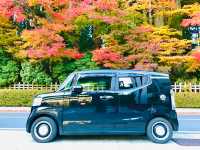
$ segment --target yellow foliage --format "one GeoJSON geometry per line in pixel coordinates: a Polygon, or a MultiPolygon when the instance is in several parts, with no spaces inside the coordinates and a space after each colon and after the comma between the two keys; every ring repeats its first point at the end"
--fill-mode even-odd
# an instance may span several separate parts
{"type": "Polygon", "coordinates": [[[169,56],[165,57],[159,57],[160,59],[160,63],[162,63],[168,65],[174,65],[186,63],[191,62],[193,62],[194,58],[193,60],[193,57],[189,56],[169,56]]]}
{"type": "Polygon", "coordinates": [[[22,43],[21,39],[19,35],[17,35],[17,28],[12,24],[13,23],[9,21],[9,19],[2,16],[0,16],[0,48],[2,48],[6,50],[6,51],[10,53],[14,53],[14,54],[18,52],[19,51],[19,47],[22,43]]]}

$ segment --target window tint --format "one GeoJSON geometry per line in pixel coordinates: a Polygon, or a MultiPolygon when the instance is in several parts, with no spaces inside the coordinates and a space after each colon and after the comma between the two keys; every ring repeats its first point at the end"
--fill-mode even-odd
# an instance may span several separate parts
{"type": "Polygon", "coordinates": [[[148,87],[148,93],[155,93],[159,92],[158,86],[157,85],[156,80],[152,80],[152,84],[149,86],[148,87]]]}
{"type": "Polygon", "coordinates": [[[136,76],[138,77],[133,77],[134,81],[136,82],[136,86],[139,87],[144,86],[148,84],[149,80],[148,76],[136,76]]]}
{"type": "Polygon", "coordinates": [[[149,80],[147,76],[136,76],[134,77],[119,77],[119,89],[129,89],[139,87],[146,85],[147,85],[149,80]]]}
{"type": "Polygon", "coordinates": [[[109,77],[101,76],[103,77],[84,77],[79,79],[77,85],[79,85],[83,86],[83,91],[95,91],[110,90],[111,88],[111,79],[113,78],[109,77]]]}
{"type": "Polygon", "coordinates": [[[140,77],[134,77],[135,83],[136,81],[136,86],[138,87],[142,86],[142,78],[140,77]]]}
{"type": "Polygon", "coordinates": [[[131,77],[120,77],[119,80],[119,89],[130,89],[134,87],[134,85],[133,81],[131,77]]]}
{"type": "Polygon", "coordinates": [[[171,84],[169,79],[159,79],[158,81],[157,79],[158,86],[159,86],[161,91],[169,91],[170,87],[171,89],[171,84]]]}

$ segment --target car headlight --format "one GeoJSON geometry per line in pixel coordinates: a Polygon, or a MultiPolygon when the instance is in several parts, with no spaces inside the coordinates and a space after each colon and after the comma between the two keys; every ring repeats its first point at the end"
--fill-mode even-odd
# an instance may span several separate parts
{"type": "Polygon", "coordinates": [[[34,98],[33,101],[32,106],[40,106],[42,102],[42,98],[38,97],[34,98]]]}

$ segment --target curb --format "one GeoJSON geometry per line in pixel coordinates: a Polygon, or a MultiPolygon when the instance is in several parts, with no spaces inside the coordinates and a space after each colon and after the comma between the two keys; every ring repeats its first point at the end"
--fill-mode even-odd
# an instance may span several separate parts
{"type": "Polygon", "coordinates": [[[178,115],[200,115],[200,109],[194,108],[195,109],[189,108],[177,108],[176,110],[178,115]]]}
{"type": "Polygon", "coordinates": [[[177,115],[190,115],[199,116],[200,114],[199,112],[177,112],[177,115]]]}
{"type": "Polygon", "coordinates": [[[31,108],[32,107],[0,107],[0,112],[30,112],[31,108]]]}

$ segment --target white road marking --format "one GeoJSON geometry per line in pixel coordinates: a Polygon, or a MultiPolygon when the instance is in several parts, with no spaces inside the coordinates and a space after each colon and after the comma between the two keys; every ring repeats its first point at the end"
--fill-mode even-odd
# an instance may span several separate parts
{"type": "Polygon", "coordinates": [[[0,130],[9,130],[13,131],[20,130],[25,130],[27,128],[0,128],[0,130]]]}
{"type": "Polygon", "coordinates": [[[177,131],[174,133],[178,133],[185,134],[183,133],[188,134],[200,134],[200,131],[177,131]]]}
{"type": "Polygon", "coordinates": [[[177,119],[180,121],[200,121],[200,119],[177,119]]]}

